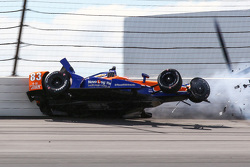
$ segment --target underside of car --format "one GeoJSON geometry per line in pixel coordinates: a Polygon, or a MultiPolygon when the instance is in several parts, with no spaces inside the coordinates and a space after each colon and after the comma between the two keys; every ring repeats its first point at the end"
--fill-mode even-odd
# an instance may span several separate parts
{"type": "Polygon", "coordinates": [[[154,97],[140,94],[138,94],[136,89],[76,89],[72,88],[74,89],[69,89],[67,93],[62,94],[55,96],[48,96],[45,92],[41,90],[30,92],[28,92],[28,96],[33,98],[37,103],[40,109],[43,114],[51,116],[55,115],[80,116],[92,116],[123,117],[131,114],[136,117],[151,117],[151,113],[145,113],[144,108],[155,107],[165,102],[177,101],[181,101],[187,99],[187,96],[184,95],[163,97],[159,98],[154,97]]]}

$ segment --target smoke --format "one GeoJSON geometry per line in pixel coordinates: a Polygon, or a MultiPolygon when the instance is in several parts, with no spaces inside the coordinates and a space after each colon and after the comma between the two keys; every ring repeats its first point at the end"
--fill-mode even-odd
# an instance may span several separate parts
{"type": "Polygon", "coordinates": [[[211,100],[212,100],[216,103],[220,103],[225,105],[223,109],[224,110],[219,113],[221,115],[226,114],[230,114],[233,116],[241,116],[245,118],[245,119],[249,119],[250,117],[250,104],[249,106],[250,95],[249,78],[248,79],[246,75],[240,74],[237,72],[239,71],[235,71],[231,74],[223,74],[223,76],[224,77],[220,77],[222,74],[218,75],[218,74],[213,78],[217,79],[212,83],[211,84],[213,90],[213,94],[211,94],[211,100]],[[215,77],[217,76],[219,77],[217,78],[215,77]]]}
{"type": "Polygon", "coordinates": [[[191,106],[181,102],[180,103],[174,102],[169,103],[165,103],[160,106],[154,108],[146,109],[146,112],[151,112],[154,118],[179,118],[202,119],[250,119],[250,103],[249,105],[250,97],[250,92],[249,79],[244,75],[239,75],[236,70],[233,74],[228,73],[228,72],[216,74],[210,78],[206,79],[210,85],[211,91],[210,95],[208,99],[210,103],[205,102],[199,103],[193,103],[189,100],[185,101],[191,104],[191,106]]]}

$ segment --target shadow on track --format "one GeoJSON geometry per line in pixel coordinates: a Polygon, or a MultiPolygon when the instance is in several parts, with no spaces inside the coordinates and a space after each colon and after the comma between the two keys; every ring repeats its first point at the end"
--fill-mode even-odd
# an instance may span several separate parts
{"type": "MultiPolygon", "coordinates": [[[[168,127],[166,126],[175,127],[181,127],[184,129],[192,129],[207,130],[211,130],[215,128],[232,128],[232,127],[221,125],[205,125],[194,123],[193,125],[192,123],[188,124],[182,124],[157,122],[153,119],[113,119],[89,118],[72,118],[64,117],[66,118],[60,117],[56,117],[58,118],[53,118],[45,121],[52,122],[56,122],[75,123],[82,123],[93,124],[108,125],[123,126],[127,127],[140,126],[149,126],[157,128],[160,127],[168,127]]],[[[181,123],[181,118],[180,121],[181,123]]]]}

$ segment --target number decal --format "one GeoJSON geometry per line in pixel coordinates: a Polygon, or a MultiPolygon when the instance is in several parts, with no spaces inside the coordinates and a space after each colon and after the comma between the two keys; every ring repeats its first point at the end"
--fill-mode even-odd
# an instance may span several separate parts
{"type": "Polygon", "coordinates": [[[31,73],[30,76],[30,81],[34,81],[37,80],[37,81],[41,80],[41,75],[43,74],[39,73],[31,73]],[[36,78],[36,76],[37,76],[37,77],[36,78]]]}
{"type": "Polygon", "coordinates": [[[37,78],[35,78],[35,73],[31,73],[30,76],[30,80],[33,81],[37,78]]]}
{"type": "Polygon", "coordinates": [[[43,76],[44,76],[50,72],[47,71],[36,71],[38,72],[34,72],[30,73],[29,78],[29,91],[39,90],[43,90],[42,82],[43,76]]]}
{"type": "Polygon", "coordinates": [[[37,81],[41,80],[41,76],[42,74],[41,73],[37,73],[37,77],[38,76],[36,79],[37,81]]]}

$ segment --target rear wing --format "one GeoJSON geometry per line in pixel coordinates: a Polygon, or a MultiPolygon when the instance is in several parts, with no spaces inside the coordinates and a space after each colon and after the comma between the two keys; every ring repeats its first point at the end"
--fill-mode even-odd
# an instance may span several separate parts
{"type": "Polygon", "coordinates": [[[75,72],[73,68],[70,64],[66,58],[62,58],[64,59],[60,60],[60,62],[63,66],[70,74],[74,74],[75,72]]]}
{"type": "Polygon", "coordinates": [[[74,69],[73,68],[70,64],[66,58],[62,58],[64,59],[60,60],[60,62],[67,71],[69,72],[72,79],[71,89],[72,88],[80,88],[81,84],[82,83],[84,79],[83,77],[76,74],[75,73],[74,69]]]}

